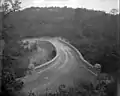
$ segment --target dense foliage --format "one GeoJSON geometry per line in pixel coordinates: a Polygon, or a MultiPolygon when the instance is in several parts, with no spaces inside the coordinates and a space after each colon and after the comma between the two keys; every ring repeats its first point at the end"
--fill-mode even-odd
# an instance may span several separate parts
{"type": "MultiPolygon", "coordinates": [[[[5,43],[4,48],[2,54],[2,60],[0,60],[1,63],[2,61],[2,69],[1,73],[2,73],[1,79],[0,83],[1,81],[1,87],[2,93],[0,94],[5,95],[9,95],[11,94],[12,96],[15,94],[12,94],[16,91],[22,90],[21,89],[23,86],[23,82],[20,80],[16,80],[16,78],[17,78],[15,73],[12,67],[12,61],[16,59],[16,56],[13,55],[21,55],[21,53],[19,52],[15,52],[18,54],[9,54],[9,52],[8,52],[9,50],[5,50],[6,43],[8,43],[5,38],[7,38],[12,39],[8,37],[7,33],[9,29],[13,28],[13,26],[11,25],[7,26],[4,22],[4,20],[8,17],[10,13],[18,11],[20,8],[20,6],[18,6],[22,3],[18,1],[20,0],[15,0],[15,2],[14,3],[10,1],[6,1],[8,0],[4,1],[1,7],[2,9],[1,16],[2,14],[2,27],[0,31],[2,32],[0,36],[1,36],[5,43]],[[10,8],[10,3],[13,6],[11,7],[10,8]]],[[[13,50],[15,50],[14,48],[13,50]]]]}
{"type": "MultiPolygon", "coordinates": [[[[69,42],[75,46],[76,48],[80,50],[85,59],[94,65],[96,63],[100,63],[102,66],[102,72],[104,72],[108,73],[114,77],[115,80],[117,78],[115,74],[118,74],[118,70],[120,70],[120,47],[119,43],[120,41],[118,38],[120,32],[119,29],[119,25],[118,23],[120,15],[119,14],[115,15],[108,14],[104,12],[84,9],[79,8],[75,9],[63,7],[63,8],[56,7],[56,8],[51,7],[49,8],[37,8],[32,7],[24,10],[23,11],[15,12],[16,8],[13,13],[10,9],[9,11],[10,12],[4,19],[4,32],[2,35],[3,38],[7,44],[7,45],[11,44],[11,42],[18,40],[16,39],[24,38],[28,36],[34,37],[51,36],[60,36],[65,38],[69,40],[69,42]]],[[[9,63],[6,61],[7,63],[4,62],[5,66],[8,63],[12,64],[11,63],[11,62],[13,58],[8,57],[6,60],[8,60],[8,58],[11,58],[9,63]]],[[[13,55],[17,55],[17,53],[13,54],[12,51],[7,50],[6,52],[7,52],[13,55]]],[[[23,51],[19,52],[17,51],[22,58],[23,51]]],[[[114,93],[111,88],[107,91],[114,93]]],[[[14,80],[14,74],[13,77],[9,77],[14,80]]],[[[16,62],[12,62],[13,63],[18,63],[18,61],[16,62]]],[[[8,75],[8,77],[10,76],[12,75],[8,75]]],[[[57,95],[53,95],[51,96],[55,96],[57,95]]],[[[78,95],[74,95],[72,96],[76,96],[78,95]]],[[[114,88],[114,85],[110,85],[113,86],[114,88]]],[[[6,7],[7,9],[7,4],[6,7]]],[[[8,49],[10,48],[5,48],[8,49]]],[[[71,96],[73,95],[68,95],[71,96]]],[[[94,95],[97,96],[99,95],[94,95]]]]}
{"type": "Polygon", "coordinates": [[[108,85],[108,82],[112,81],[107,79],[102,79],[104,78],[102,77],[103,78],[98,80],[99,84],[98,82],[97,86],[95,86],[91,83],[82,83],[78,84],[73,88],[74,87],[68,88],[67,89],[65,85],[60,85],[58,89],[59,90],[55,90],[57,91],[53,93],[47,92],[46,91],[46,95],[44,94],[45,95],[37,94],[33,92],[32,91],[28,92],[28,96],[107,96],[106,89],[108,85]]]}

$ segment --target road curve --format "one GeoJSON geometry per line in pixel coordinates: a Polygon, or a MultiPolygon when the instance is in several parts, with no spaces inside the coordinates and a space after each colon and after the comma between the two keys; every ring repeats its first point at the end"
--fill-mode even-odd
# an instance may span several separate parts
{"type": "Polygon", "coordinates": [[[70,44],[61,39],[55,38],[40,38],[38,39],[42,41],[46,41],[50,42],[56,47],[57,55],[54,59],[46,63],[41,66],[42,65],[36,67],[33,72],[32,75],[26,76],[23,80],[25,83],[25,85],[22,91],[26,92],[30,90],[32,90],[37,93],[40,94],[40,93],[44,93],[46,90],[47,88],[50,91],[55,92],[59,85],[64,84],[68,87],[70,86],[72,87],[78,82],[91,82],[93,83],[96,79],[97,74],[96,73],[93,66],[86,61],[84,59],[80,53],[78,52],[76,48],[75,48],[70,44]]]}

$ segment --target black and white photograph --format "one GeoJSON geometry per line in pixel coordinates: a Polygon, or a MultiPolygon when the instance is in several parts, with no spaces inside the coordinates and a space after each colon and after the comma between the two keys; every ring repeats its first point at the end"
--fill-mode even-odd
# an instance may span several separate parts
{"type": "Polygon", "coordinates": [[[120,17],[119,0],[0,0],[0,96],[120,96],[120,17]]]}

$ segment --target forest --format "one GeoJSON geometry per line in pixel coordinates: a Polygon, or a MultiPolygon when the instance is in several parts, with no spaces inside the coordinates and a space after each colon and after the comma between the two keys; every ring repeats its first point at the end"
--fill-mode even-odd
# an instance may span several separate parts
{"type": "MultiPolygon", "coordinates": [[[[97,63],[101,64],[102,68],[101,73],[106,73],[112,76],[116,80],[118,76],[120,69],[120,41],[119,37],[120,33],[119,26],[120,18],[119,20],[120,15],[118,14],[116,15],[107,13],[100,11],[90,10],[83,8],[76,8],[76,9],[65,7],[62,8],[58,7],[45,7],[41,8],[37,7],[30,7],[32,8],[23,9],[25,10],[10,13],[4,20],[5,28],[6,29],[3,34],[2,32],[2,28],[0,28],[0,34],[1,40],[4,39],[5,43],[5,47],[4,51],[6,55],[10,54],[14,54],[12,50],[8,51],[9,48],[16,48],[15,41],[21,39],[21,38],[32,37],[36,37],[49,36],[54,37],[58,36],[62,37],[66,39],[79,50],[85,59],[93,65],[97,63]]],[[[114,92],[116,85],[114,84],[110,85],[110,89],[108,91],[109,94],[115,93],[114,92]]],[[[4,63],[10,63],[11,61],[9,62],[5,60],[4,63]]],[[[19,63],[20,61],[15,60],[15,62],[19,63]]],[[[112,95],[107,95],[110,96],[114,96],[112,95]]]]}

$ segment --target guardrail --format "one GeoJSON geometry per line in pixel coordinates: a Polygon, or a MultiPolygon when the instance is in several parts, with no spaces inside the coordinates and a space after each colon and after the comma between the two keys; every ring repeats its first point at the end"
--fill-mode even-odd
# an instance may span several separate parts
{"type": "Polygon", "coordinates": [[[49,62],[44,63],[43,65],[36,68],[35,69],[36,72],[40,73],[42,70],[50,68],[51,65],[52,67],[52,63],[53,65],[55,61],[56,63],[56,61],[59,57],[60,56],[55,56],[57,57],[53,59],[49,62]]]}
{"type": "Polygon", "coordinates": [[[61,39],[58,39],[61,42],[67,45],[76,52],[76,54],[78,54],[81,61],[82,61],[83,64],[85,64],[85,69],[86,67],[86,66],[88,71],[90,71],[91,73],[94,74],[95,76],[97,76],[97,73],[93,66],[87,61],[83,58],[82,54],[78,51],[78,49],[75,48],[75,47],[70,44],[69,43],[61,39]],[[92,71],[92,70],[94,70],[92,71]],[[94,71],[94,72],[93,72],[94,71]]]}
{"type": "MultiPolygon", "coordinates": [[[[56,56],[51,60],[45,63],[35,67],[35,70],[39,69],[43,69],[45,66],[45,68],[51,63],[56,60],[59,56],[57,49],[56,50],[56,56]]],[[[54,46],[49,40],[44,40],[40,39],[40,41],[48,41],[49,42],[54,46]]]]}

